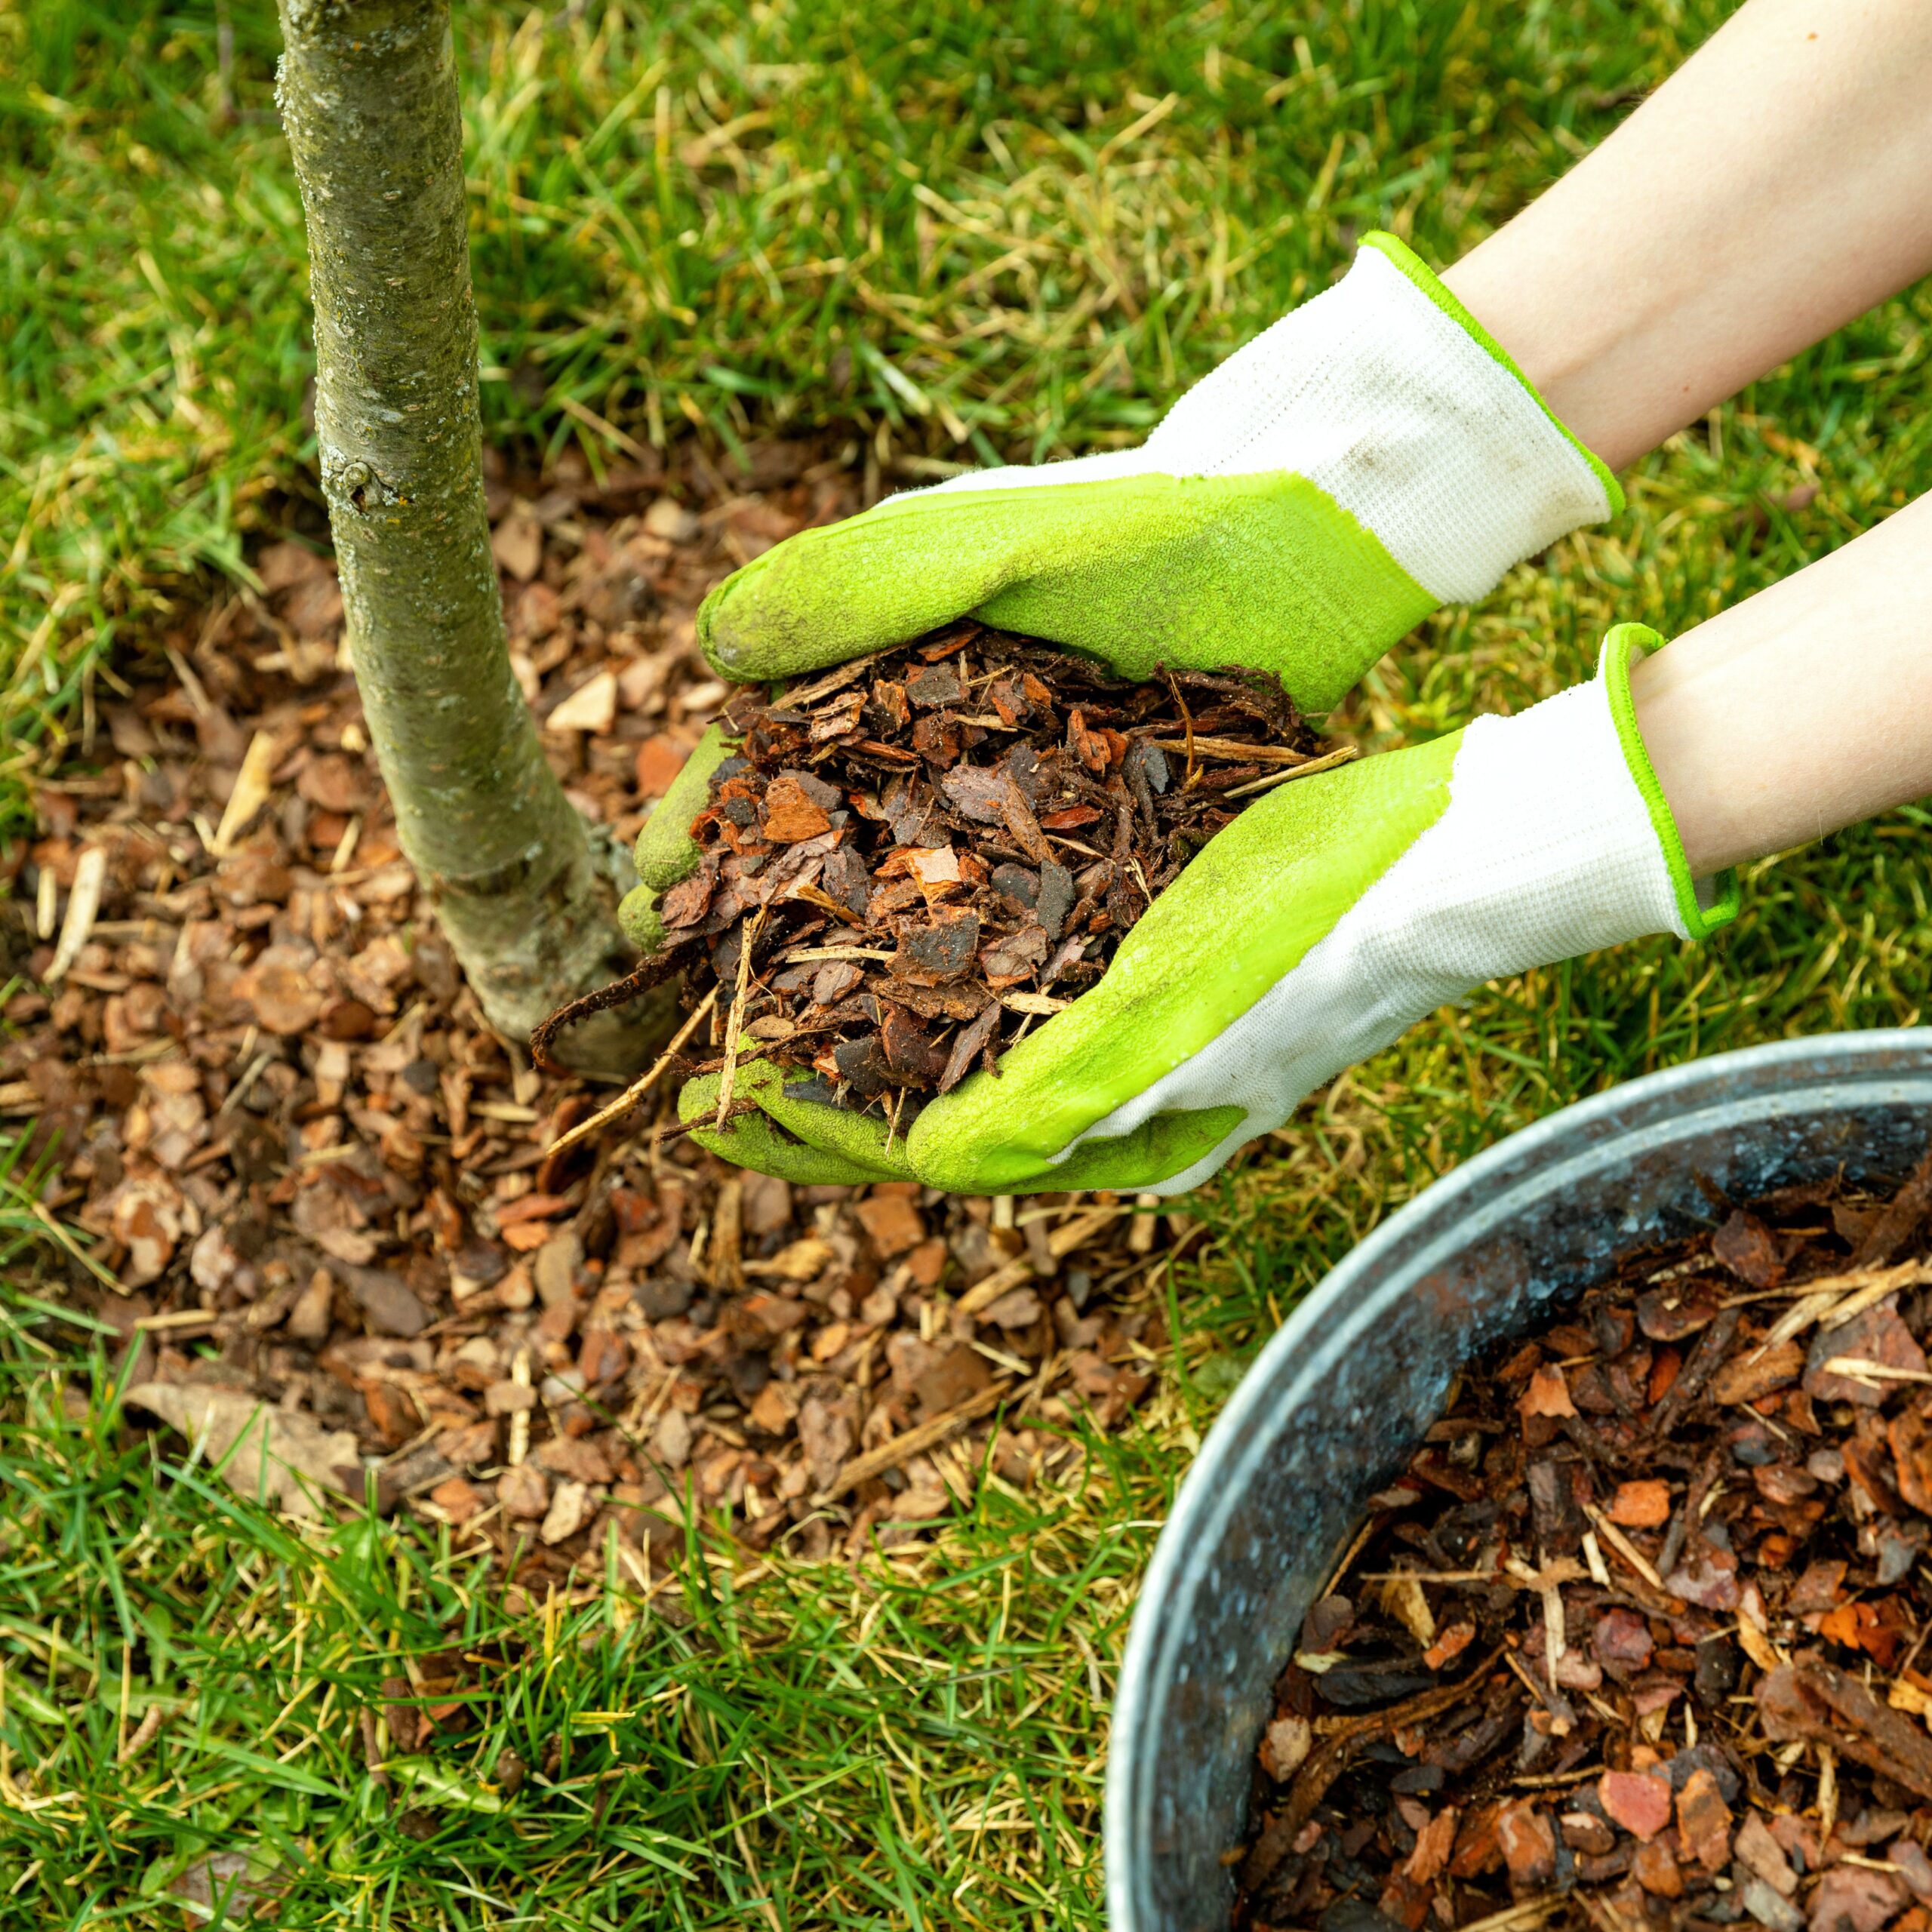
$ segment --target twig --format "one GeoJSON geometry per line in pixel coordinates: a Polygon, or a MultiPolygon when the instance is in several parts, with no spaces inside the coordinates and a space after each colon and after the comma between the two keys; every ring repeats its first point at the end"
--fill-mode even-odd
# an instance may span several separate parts
{"type": "Polygon", "coordinates": [[[768,908],[761,904],[752,923],[742,931],[734,999],[728,1018],[724,1047],[724,1062],[713,1129],[721,1131],[729,1119],[735,1083],[740,1032],[749,987],[751,961],[755,944],[762,929],[768,908]]]}
{"type": "Polygon", "coordinates": [[[1347,745],[1297,766],[1229,789],[1222,795],[1226,800],[1240,798],[1300,778],[1332,769],[1359,757],[1358,748],[1353,745],[1347,745]]]}
{"type": "Polygon", "coordinates": [[[1884,1382],[1932,1384],[1932,1371],[1892,1367],[1866,1358],[1840,1355],[1828,1359],[1823,1365],[1823,1373],[1860,1380],[1873,1385],[1884,1382]]]}
{"type": "Polygon", "coordinates": [[[224,857],[235,839],[270,798],[277,744],[276,734],[258,728],[251,737],[211,844],[208,847],[211,857],[224,857]]]}
{"type": "Polygon", "coordinates": [[[1567,1894],[1552,1894],[1536,1900],[1524,1902],[1467,1924],[1461,1932],[1527,1932],[1527,1928],[1540,1926],[1564,1909],[1568,1901],[1567,1894]]]}
{"type": "Polygon", "coordinates": [[[1751,1359],[1798,1336],[1815,1323],[1827,1329],[1839,1327],[1894,1292],[1932,1279],[1932,1262],[1911,1260],[1887,1269],[1855,1268],[1839,1275],[1818,1279],[1789,1291],[1798,1297],[1793,1306],[1774,1324],[1751,1359]]]}
{"type": "Polygon", "coordinates": [[[1657,1570],[1600,1508],[1586,1503],[1583,1506],[1599,1536],[1651,1587],[1667,1595],[1662,1580],[1657,1570]]]}
{"type": "Polygon", "coordinates": [[[116,1294],[127,1292],[116,1277],[80,1246],[77,1239],[42,1200],[35,1199],[31,1204],[32,1213],[46,1226],[56,1241],[78,1262],[116,1294]]]}
{"type": "Polygon", "coordinates": [[[1176,705],[1183,718],[1185,734],[1183,742],[1186,758],[1186,768],[1183,780],[1183,789],[1192,788],[1195,781],[1198,771],[1194,727],[1191,711],[1181,694],[1179,686],[1171,672],[1168,672],[1167,680],[1176,705]]]}
{"type": "Polygon", "coordinates": [[[1310,755],[1281,746],[1191,734],[1183,738],[1152,738],[1146,741],[1161,750],[1186,752],[1189,748],[1207,758],[1224,762],[1270,764],[1300,767],[1315,761],[1310,755]]]}
{"type": "Polygon", "coordinates": [[[952,1409],[898,1435],[881,1446],[846,1463],[814,1501],[822,1505],[906,1460],[941,1441],[956,1427],[987,1414],[1014,1393],[1017,1384],[1008,1380],[995,1384],[952,1409]]]}
{"type": "Polygon", "coordinates": [[[635,1106],[664,1073],[715,1004],[718,989],[715,984],[688,1018],[655,1063],[617,1099],[556,1139],[546,1150],[546,1158],[574,1145],[635,1106]]]}
{"type": "Polygon", "coordinates": [[[107,854],[104,846],[97,844],[85,847],[76,863],[74,881],[54,958],[44,977],[49,985],[63,978],[76,961],[91,934],[98,914],[105,879],[107,854]]]}
{"type": "Polygon", "coordinates": [[[1291,1787],[1284,1810],[1269,1826],[1269,1833],[1289,1841],[1303,1826],[1345,1768],[1353,1746],[1404,1726],[1423,1722],[1478,1691],[1507,1653],[1500,1645],[1463,1678],[1390,1706],[1383,1712],[1349,1719],[1303,1765],[1291,1787]]]}
{"type": "Polygon", "coordinates": [[[534,1064],[543,1072],[558,1075],[564,1071],[549,1057],[549,1047],[560,1032],[601,1011],[627,1003],[664,981],[681,968],[681,950],[690,940],[676,940],[644,957],[632,971],[620,979],[570,1001],[552,1013],[531,1033],[528,1044],[534,1064]]]}

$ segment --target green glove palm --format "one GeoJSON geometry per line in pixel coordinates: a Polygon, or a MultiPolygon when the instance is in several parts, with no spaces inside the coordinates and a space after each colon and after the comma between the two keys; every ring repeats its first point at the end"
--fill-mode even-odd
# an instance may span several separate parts
{"type": "MultiPolygon", "coordinates": [[[[1656,931],[1700,938],[1735,912],[1733,888],[1708,907],[1688,875],[1681,847],[1636,730],[1628,690],[1628,662],[1655,634],[1623,625],[1607,641],[1601,677],[1510,718],[1484,718],[1447,739],[1285,784],[1223,831],[1140,921],[1098,986],[1004,1056],[998,1078],[980,1072],[924,1109],[904,1140],[890,1144],[881,1122],[814,1102],[768,1066],[740,1069],[738,1086],[762,1111],[696,1137],[724,1156],[769,1172],[851,1183],[908,1177],[951,1190],[986,1194],[1092,1187],[1173,1192],[1198,1183],[1244,1142],[1281,1124],[1305,1094],[1476,984],[1656,931]]],[[[688,1085],[680,1110],[694,1121],[716,1106],[716,1078],[688,1085]]]]}

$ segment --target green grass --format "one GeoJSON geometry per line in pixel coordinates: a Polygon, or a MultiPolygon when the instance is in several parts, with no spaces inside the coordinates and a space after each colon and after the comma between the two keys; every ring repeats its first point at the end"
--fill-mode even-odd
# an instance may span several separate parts
{"type": "MultiPolygon", "coordinates": [[[[1192,8],[1146,0],[921,0],[870,11],[820,0],[669,0],[661,6],[592,3],[552,11],[478,4],[459,8],[489,433],[552,447],[578,436],[609,454],[566,401],[655,441],[696,425],[727,444],[773,429],[836,426],[891,461],[1029,458],[1138,435],[1180,386],[1343,265],[1352,235],[1380,223],[1447,258],[1521,203],[1727,11],[1714,0],[1631,11],[1605,0],[1558,8],[1370,0],[1301,11],[1227,0],[1192,8]]],[[[150,629],[162,600],[192,602],[198,572],[242,570],[242,536],[283,488],[309,487],[302,398],[309,371],[300,206],[272,106],[274,11],[261,0],[0,0],[0,836],[21,817],[36,746],[82,724],[82,700],[119,635],[150,629]]]]}
{"type": "MultiPolygon", "coordinates": [[[[460,1559],[412,1532],[353,1527],[309,1540],[171,1463],[175,1438],[126,1438],[85,1370],[89,1337],[20,1299],[60,1297],[58,1257],[26,1258],[24,1189],[0,1198],[0,1262],[19,1284],[0,1344],[0,1928],[183,1924],[156,1890],[209,1851],[254,1852],[286,1869],[279,1923],[348,1927],[1093,1926],[1103,1715],[1136,1578],[1180,1467],[1244,1358],[1307,1285],[1394,1204],[1503,1132],[1620,1078],[1781,1034],[1918,1021],[1928,1006],[1927,815],[1912,809],[1755,869],[1738,927],[1701,951],[1653,940],[1488,989],[1348,1076],[1208,1203],[1220,1231],[1200,1278],[1183,1281],[1182,1352],[1136,1434],[1094,1450],[1079,1492],[1027,1500],[995,1490],[928,1550],[862,1570],[780,1568],[746,1584],[705,1556],[683,1626],[615,1593],[543,1618],[498,1604],[460,1559]],[[411,1835],[365,1770],[354,1713],[403,1659],[460,1642],[497,1660],[411,1835]],[[553,1739],[561,1761],[499,1814],[470,1808],[506,1742],[540,1770],[553,1739]],[[167,1715],[149,1749],[117,1772],[125,1682],[128,1726],[155,1700],[167,1715]]],[[[846,436],[884,465],[1053,454],[1137,435],[1186,379],[1343,264],[1351,234],[1380,223],[1448,260],[1558,173],[1727,11],[1714,0],[1555,6],[949,4],[772,5],[461,10],[475,242],[493,436],[608,453],[565,399],[648,438],[697,430],[721,444],[807,426],[846,436]]],[[[272,19],[239,6],[224,81],[214,8],[0,1],[0,714],[13,835],[43,752],[85,731],[85,687],[240,555],[251,524],[307,483],[300,215],[268,105],[272,19]]],[[[1608,622],[1635,617],[1674,633],[1841,542],[1932,485],[1924,381],[1932,299],[1923,288],[1884,306],[1640,466],[1628,515],[1518,570],[1481,609],[1439,617],[1372,673],[1347,717],[1376,743],[1430,734],[1583,675],[1608,622]]]]}
{"type": "Polygon", "coordinates": [[[615,1585],[580,1603],[506,1612],[471,1561],[371,1520],[306,1533],[237,1499],[210,1471],[173,1462],[168,1438],[127,1438],[114,1403],[69,1401],[63,1392],[112,1383],[111,1370],[42,1311],[14,1303],[0,1319],[8,1418],[0,1444],[6,1527],[0,1534],[0,1928],[181,1923],[170,1889],[213,1857],[253,1858],[252,1873],[275,1884],[277,1926],[606,1927],[1093,1924],[1101,1758],[1093,1705],[1109,1694],[1136,1574],[1176,1469],[1154,1435],[1095,1440],[1078,1487],[1034,1502],[992,1481],[939,1555],[911,1552],[854,1574],[837,1564],[738,1578],[721,1538],[693,1539],[678,1621],[615,1585]],[[368,1772],[361,1714],[383,1709],[383,1684],[450,1651],[477,1660],[460,1736],[388,1764],[392,1804],[368,1772]],[[531,1768],[514,1801],[499,1795],[498,1765],[507,1749],[531,1768]],[[152,1710],[160,1727],[124,1768],[114,1761],[152,1710]]]}

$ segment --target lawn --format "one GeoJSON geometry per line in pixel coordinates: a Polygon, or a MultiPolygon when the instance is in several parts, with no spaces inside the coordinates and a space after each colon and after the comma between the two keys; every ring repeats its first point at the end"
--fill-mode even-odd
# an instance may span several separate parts
{"type": "MultiPolygon", "coordinates": [[[[1158,1392],[1125,1437],[1093,1440],[1078,1491],[1023,1497],[989,1481],[974,1511],[920,1549],[860,1567],[748,1565],[715,1524],[694,1530],[676,1620],[615,1586],[596,1602],[514,1615],[448,1547],[374,1523],[303,1532],[128,1440],[86,1371],[99,1337],[58,1314],[64,1264],[35,1232],[32,1174],[6,1176],[0,1454],[0,1930],[195,1923],[168,1888],[222,1867],[276,1885],[275,1924],[344,1927],[1051,1927],[1095,1924],[1105,1710],[1138,1576],[1186,1458],[1248,1355],[1303,1291],[1394,1204],[1501,1134],[1620,1078],[1768,1037],[1918,1021],[1928,999],[1927,816],[1916,808],[1753,869],[1740,924],[1702,952],[1653,940],[1487,989],[1318,1096],[1260,1160],[1197,1202],[1216,1235],[1175,1282],[1178,1336],[1158,1392]],[[445,1653],[466,1657],[462,1746],[369,1771],[364,1730],[397,1678],[425,1698],[445,1653]]],[[[1138,436],[1184,383],[1346,263],[1352,235],[1384,225],[1449,260],[1589,147],[1729,10],[1711,0],[1566,5],[1011,4],[675,4],[463,8],[460,21],[490,435],[608,460],[625,441],[702,436],[728,452],[777,432],[821,432],[889,486],[970,462],[1061,454],[1138,436]]],[[[94,691],[312,490],[300,211],[270,105],[275,26],[266,8],[0,2],[0,849],[32,835],[34,778],[90,750],[94,691]]],[[[1377,745],[1431,736],[1481,708],[1514,709],[1586,673],[1605,624],[1628,617],[1672,633],[1805,562],[1932,485],[1924,382],[1932,292],[1921,288],[1777,373],[1638,468],[1626,515],[1518,569],[1481,608],[1438,617],[1372,672],[1341,721],[1377,745]]]]}

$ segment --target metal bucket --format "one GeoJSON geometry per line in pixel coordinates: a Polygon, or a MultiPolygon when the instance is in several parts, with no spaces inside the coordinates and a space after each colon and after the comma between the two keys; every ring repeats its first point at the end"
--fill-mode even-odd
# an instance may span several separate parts
{"type": "Polygon", "coordinates": [[[1158,1542],[1139,1598],[1115,1703],[1106,1804],[1106,1866],[1112,1932],[1218,1932],[1227,1925],[1235,1887],[1221,1856],[1242,1836],[1254,1752],[1303,1614],[1340,1555],[1368,1497],[1395,1474],[1443,1404],[1454,1370],[1471,1354],[1535,1323],[1553,1298],[1589,1282],[1618,1252],[1710,1223],[1700,1174],[1734,1198],[1842,1171],[1857,1180],[1900,1177],[1932,1140],[1932,1030],[1899,1029],[1778,1042],[1659,1072],[1577,1103],[1490,1149],[1426,1190],[1356,1248],[1299,1306],[1255,1361],[1204,1442],[1158,1542]]]}

